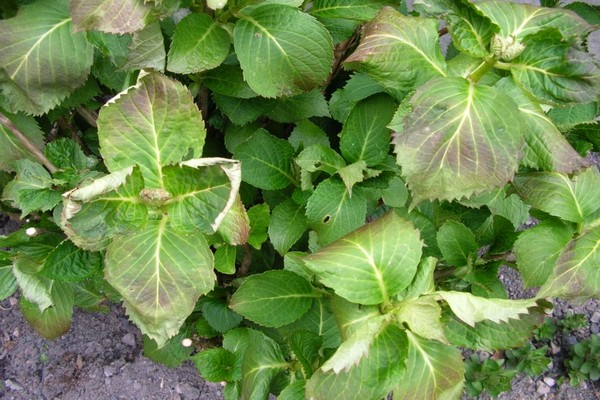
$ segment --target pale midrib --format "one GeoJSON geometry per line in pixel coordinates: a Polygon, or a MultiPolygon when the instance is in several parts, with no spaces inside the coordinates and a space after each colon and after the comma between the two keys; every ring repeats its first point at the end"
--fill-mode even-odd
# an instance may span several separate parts
{"type": "Polygon", "coordinates": [[[54,31],[67,23],[71,22],[72,18],[68,18],[61,21],[49,30],[39,37],[37,41],[33,45],[21,58],[21,61],[15,70],[11,75],[11,79],[13,80],[25,63],[35,48],[37,48],[46,38],[49,35],[54,31]]]}

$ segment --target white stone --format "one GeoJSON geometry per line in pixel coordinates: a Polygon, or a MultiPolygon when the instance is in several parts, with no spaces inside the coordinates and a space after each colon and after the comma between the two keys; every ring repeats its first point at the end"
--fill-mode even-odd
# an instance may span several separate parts
{"type": "Polygon", "coordinates": [[[554,378],[550,377],[544,377],[543,379],[544,383],[550,387],[554,387],[556,383],[556,380],[554,378]]]}
{"type": "Polygon", "coordinates": [[[37,229],[33,227],[29,227],[31,228],[27,228],[25,232],[27,236],[29,236],[31,237],[36,235],[37,233],[37,229]]]}
{"type": "Polygon", "coordinates": [[[190,338],[184,338],[181,343],[183,347],[188,347],[192,346],[193,342],[190,338]]]}
{"type": "Polygon", "coordinates": [[[537,392],[540,394],[544,395],[550,393],[551,389],[550,386],[549,386],[543,382],[538,382],[537,387],[537,392]]]}

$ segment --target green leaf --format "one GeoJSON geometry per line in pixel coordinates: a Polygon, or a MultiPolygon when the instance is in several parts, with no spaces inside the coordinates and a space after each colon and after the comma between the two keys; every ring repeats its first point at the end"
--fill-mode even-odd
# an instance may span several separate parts
{"type": "Polygon", "coordinates": [[[378,176],[381,172],[380,170],[367,168],[365,161],[361,160],[344,167],[338,170],[337,173],[343,181],[350,196],[352,196],[352,190],[355,184],[362,182],[366,179],[378,176]]]}
{"type": "Polygon", "coordinates": [[[192,357],[193,361],[203,378],[210,382],[234,381],[234,376],[233,375],[236,359],[234,354],[227,350],[219,348],[210,349],[204,350],[192,357]]]}
{"type": "Polygon", "coordinates": [[[439,21],[415,17],[405,17],[399,12],[391,8],[385,8],[366,26],[359,46],[345,62],[346,66],[366,72],[375,80],[388,88],[403,91],[410,91],[437,76],[446,76],[446,65],[441,50],[437,30],[439,21]]]}
{"type": "Polygon", "coordinates": [[[186,347],[182,346],[182,341],[190,336],[190,329],[184,329],[179,334],[169,339],[162,347],[158,347],[157,343],[144,334],[143,337],[143,355],[148,358],[154,361],[165,365],[171,368],[178,368],[183,362],[188,360],[194,349],[194,346],[186,347]]]}
{"type": "Polygon", "coordinates": [[[307,190],[312,189],[312,173],[319,171],[323,171],[331,175],[335,174],[339,170],[346,166],[344,159],[328,145],[319,144],[315,144],[305,148],[296,158],[295,163],[301,168],[301,184],[303,190],[307,190]]]}
{"type": "Polygon", "coordinates": [[[389,325],[374,339],[369,351],[369,356],[363,358],[359,364],[336,375],[333,371],[327,372],[319,370],[307,381],[306,388],[307,398],[319,400],[335,400],[356,399],[375,400],[385,398],[400,378],[404,369],[404,363],[407,353],[407,341],[405,331],[394,325],[389,325]]]}
{"type": "Polygon", "coordinates": [[[390,181],[388,187],[382,191],[382,199],[387,206],[394,207],[404,207],[408,198],[408,191],[405,184],[400,177],[394,176],[390,181]]]}
{"type": "Polygon", "coordinates": [[[279,394],[278,399],[281,400],[305,400],[305,390],[306,380],[297,380],[289,385],[279,394]]]}
{"type": "Polygon", "coordinates": [[[348,371],[354,366],[358,365],[364,357],[369,357],[371,348],[377,337],[380,333],[386,329],[389,323],[384,315],[379,316],[362,320],[355,323],[353,327],[352,334],[346,337],[332,357],[329,358],[321,367],[321,371],[326,372],[333,371],[336,375],[343,371],[348,371]]]}
{"type": "Polygon", "coordinates": [[[214,297],[208,297],[203,299],[202,304],[202,313],[204,317],[211,326],[213,328],[220,333],[224,333],[238,326],[243,319],[242,316],[232,311],[228,306],[225,299],[214,297]]]}
{"type": "Polygon", "coordinates": [[[600,174],[595,167],[591,167],[571,178],[568,175],[556,172],[540,172],[523,174],[514,178],[513,185],[517,192],[523,199],[534,207],[560,218],[577,223],[589,222],[588,218],[600,207],[600,191],[596,189],[600,186],[600,174]]]}
{"type": "MultiPolygon", "coordinates": [[[[164,188],[170,196],[164,203],[170,222],[174,228],[178,228],[187,231],[201,230],[207,233],[212,233],[217,229],[229,210],[235,202],[241,180],[240,167],[239,163],[233,160],[217,158],[204,158],[186,161],[177,166],[165,166],[161,171],[164,188]]],[[[143,192],[139,195],[144,201],[144,194],[149,192],[143,192]]]]}
{"type": "Polygon", "coordinates": [[[261,325],[269,327],[277,327],[285,325],[297,320],[305,314],[311,306],[313,299],[320,296],[315,293],[312,287],[308,281],[295,273],[283,270],[275,270],[248,277],[231,298],[230,306],[233,310],[247,318],[261,325]],[[274,309],[279,311],[273,314],[274,309]]]}
{"type": "Polygon", "coordinates": [[[477,323],[472,327],[460,321],[452,316],[447,320],[445,328],[445,336],[453,345],[460,346],[471,349],[493,352],[497,350],[513,348],[521,346],[525,344],[535,328],[542,324],[545,312],[541,307],[530,309],[530,314],[521,315],[519,319],[509,319],[508,322],[498,323],[487,320],[477,323]]]}
{"type": "Polygon", "coordinates": [[[132,37],[128,34],[119,35],[106,33],[98,31],[90,31],[86,33],[86,35],[88,42],[94,45],[99,52],[110,60],[114,66],[120,67],[127,62],[129,47],[131,45],[132,37]]]}
{"type": "Polygon", "coordinates": [[[523,140],[523,125],[519,110],[510,98],[494,88],[476,85],[462,78],[440,78],[432,80],[418,90],[411,100],[413,111],[405,117],[404,131],[395,138],[395,151],[415,204],[424,199],[452,200],[501,187],[511,179],[518,167],[523,140]]]}
{"type": "Polygon", "coordinates": [[[330,146],[329,139],[326,133],[319,127],[307,119],[296,122],[295,127],[289,137],[288,140],[295,150],[302,150],[313,145],[319,144],[328,147],[330,146]]]}
{"type": "Polygon", "coordinates": [[[494,0],[490,1],[473,3],[473,6],[479,10],[495,24],[499,26],[500,30],[500,35],[505,38],[513,37],[519,41],[542,30],[550,28],[554,28],[558,29],[563,37],[568,38],[575,36],[584,36],[590,31],[591,26],[573,12],[562,8],[546,8],[538,7],[527,4],[520,4],[494,0]]]}
{"type": "Polygon", "coordinates": [[[544,284],[552,272],[557,259],[574,235],[571,228],[561,222],[552,220],[547,220],[534,227],[521,232],[514,246],[514,251],[517,258],[517,266],[526,287],[540,286],[544,284]]]}
{"type": "Polygon", "coordinates": [[[139,69],[146,68],[153,69],[157,71],[164,71],[166,62],[166,55],[163,36],[159,22],[155,21],[148,25],[143,29],[132,34],[132,41],[129,46],[129,50],[127,54],[127,62],[121,68],[126,70],[131,69],[139,69]]]}
{"type": "Polygon", "coordinates": [[[466,266],[476,255],[478,248],[475,236],[466,226],[459,222],[451,220],[448,220],[439,228],[437,236],[438,246],[442,253],[446,262],[454,266],[466,266]]]}
{"type": "Polygon", "coordinates": [[[244,356],[242,366],[243,376],[241,393],[239,399],[244,400],[257,400],[267,398],[270,391],[271,383],[289,366],[284,357],[278,344],[262,333],[255,331],[250,331],[249,339],[252,344],[247,347],[244,356]]]}
{"type": "Polygon", "coordinates": [[[231,121],[234,125],[243,126],[254,121],[266,112],[269,105],[266,99],[260,98],[246,99],[248,98],[239,98],[227,96],[215,92],[212,95],[214,101],[217,106],[231,121]]]}
{"type": "Polygon", "coordinates": [[[220,272],[224,274],[231,275],[235,274],[236,270],[235,262],[236,260],[236,246],[226,244],[221,246],[215,251],[214,258],[215,269],[220,272]]]}
{"type": "Polygon", "coordinates": [[[83,249],[94,251],[100,250],[106,247],[110,238],[115,235],[136,231],[144,226],[147,220],[148,209],[139,196],[144,184],[140,169],[136,167],[116,172],[95,180],[89,185],[66,192],[63,196],[63,209],[61,217],[61,226],[71,241],[83,249]]]}
{"type": "Polygon", "coordinates": [[[241,13],[234,29],[233,36],[234,47],[244,74],[244,78],[255,92],[264,97],[292,96],[314,88],[325,82],[332,68],[333,56],[333,46],[331,37],[323,25],[309,15],[289,6],[274,4],[264,4],[241,13]]]}
{"type": "Polygon", "coordinates": [[[520,314],[528,314],[528,308],[538,306],[535,299],[512,300],[502,299],[489,299],[478,297],[466,292],[446,291],[439,291],[434,294],[440,299],[446,301],[455,315],[461,320],[471,326],[475,326],[475,323],[486,320],[490,320],[494,322],[505,322],[511,319],[518,319],[520,314]]]}
{"type": "Polygon", "coordinates": [[[118,95],[101,110],[97,121],[101,155],[108,170],[112,172],[137,164],[140,166],[147,188],[164,188],[162,166],[180,162],[185,158],[193,158],[200,155],[204,144],[205,130],[201,115],[188,90],[179,82],[157,73],[152,73],[141,78],[138,84],[118,95]]]}
{"type": "Polygon", "coordinates": [[[44,263],[42,274],[47,277],[59,281],[80,281],[100,271],[102,267],[102,257],[100,253],[83,250],[76,246],[70,240],[65,240],[50,252],[44,263]]]}
{"type": "Polygon", "coordinates": [[[542,298],[548,296],[559,296],[566,299],[586,300],[592,298],[598,298],[600,283],[600,278],[598,266],[600,262],[600,228],[595,227],[570,242],[558,258],[550,276],[538,293],[538,297],[542,298]]]}
{"type": "Polygon", "coordinates": [[[72,288],[67,283],[55,282],[51,285],[50,294],[53,305],[42,311],[36,304],[29,301],[24,297],[21,297],[21,312],[27,321],[35,331],[45,338],[51,340],[55,339],[64,334],[69,330],[71,323],[74,301],[72,288]]]}
{"type": "Polygon", "coordinates": [[[13,264],[13,274],[17,282],[23,296],[30,302],[37,305],[40,311],[43,311],[53,304],[53,300],[51,297],[51,289],[54,282],[39,274],[41,267],[39,263],[27,257],[18,257],[13,264]]]}
{"type": "Polygon", "coordinates": [[[397,2],[389,0],[363,0],[359,1],[353,0],[315,0],[310,11],[311,14],[320,18],[336,18],[361,21],[368,21],[374,18],[381,9],[385,6],[395,6],[397,2]]]}
{"type": "Polygon", "coordinates": [[[498,189],[487,193],[483,193],[461,202],[464,205],[468,207],[476,207],[478,208],[485,205],[490,211],[494,215],[502,216],[511,222],[516,230],[528,220],[530,206],[525,203],[515,194],[506,195],[506,189],[498,189]]]}
{"type": "Polygon", "coordinates": [[[16,279],[13,273],[13,265],[8,261],[0,260],[0,301],[2,301],[14,294],[18,287],[16,279]]]}
{"type": "Polygon", "coordinates": [[[250,234],[248,238],[248,244],[249,244],[259,251],[263,243],[267,240],[268,236],[267,230],[270,222],[270,212],[268,204],[263,203],[251,207],[247,212],[250,224],[250,234]]]}
{"type": "Polygon", "coordinates": [[[21,216],[24,217],[34,211],[47,211],[51,210],[60,203],[61,199],[60,192],[53,190],[53,182],[49,173],[38,163],[26,159],[22,159],[14,162],[16,173],[15,179],[7,184],[4,189],[3,198],[5,200],[11,201],[15,207],[21,209],[21,216]]]}
{"type": "Polygon", "coordinates": [[[313,254],[307,256],[304,260],[307,266],[314,271],[325,285],[332,288],[340,296],[352,302],[363,304],[377,304],[389,302],[391,297],[399,293],[410,284],[415,274],[421,255],[422,244],[418,232],[411,223],[400,217],[395,212],[390,212],[385,217],[368,224],[313,254]]]}
{"type": "Polygon", "coordinates": [[[463,379],[464,365],[460,351],[454,347],[445,345],[436,341],[423,339],[407,330],[408,344],[408,355],[404,374],[397,380],[402,383],[394,388],[393,399],[397,400],[406,399],[444,399],[459,398],[463,391],[463,379]]]}
{"type": "Polygon", "coordinates": [[[349,233],[363,225],[365,221],[367,210],[366,199],[356,190],[350,198],[350,196],[345,186],[342,182],[330,178],[320,183],[307,202],[306,213],[309,225],[318,234],[318,240],[321,245],[327,245],[349,233]]]}
{"type": "Polygon", "coordinates": [[[304,233],[308,227],[307,219],[304,213],[304,207],[297,205],[293,200],[289,199],[275,206],[271,215],[268,228],[268,234],[271,242],[276,251],[281,255],[285,255],[288,251],[300,238],[304,233]]]}
{"type": "Polygon", "coordinates": [[[444,330],[444,325],[441,319],[441,308],[437,301],[429,296],[423,296],[418,298],[405,300],[400,303],[397,315],[397,320],[400,325],[408,326],[411,332],[422,338],[433,340],[443,343],[448,343],[445,337],[444,330]]]}
{"type": "Polygon", "coordinates": [[[363,161],[369,166],[374,166],[385,160],[390,148],[390,131],[387,127],[393,116],[398,106],[390,96],[383,94],[378,94],[360,102],[353,108],[345,122],[341,133],[340,146],[341,153],[347,161],[351,162],[363,161]]]}
{"type": "Polygon", "coordinates": [[[562,131],[568,131],[579,124],[591,123],[595,121],[597,108],[598,106],[596,102],[589,102],[591,103],[578,104],[562,107],[556,107],[548,111],[548,115],[556,126],[562,131]]]}
{"type": "Polygon", "coordinates": [[[233,65],[223,64],[216,68],[206,72],[203,79],[203,84],[212,91],[219,94],[231,97],[248,99],[246,98],[254,98],[258,96],[248,85],[244,80],[242,71],[239,65],[233,65]]]}
{"type": "Polygon", "coordinates": [[[248,216],[246,211],[241,201],[239,194],[238,194],[231,208],[226,214],[218,228],[218,232],[219,234],[227,244],[235,246],[245,244],[248,240],[250,228],[248,216]]]}
{"type": "Polygon", "coordinates": [[[181,20],[176,27],[168,57],[167,69],[172,72],[187,74],[200,72],[214,68],[220,65],[225,59],[229,53],[231,41],[229,33],[218,23],[213,21],[208,14],[202,14],[192,13],[181,20]]]}
{"type": "Polygon", "coordinates": [[[307,330],[300,330],[292,333],[287,339],[291,350],[297,360],[301,362],[303,373],[307,376],[311,376],[318,365],[318,361],[320,357],[320,351],[323,345],[323,338],[317,334],[307,330]]]}
{"type": "Polygon", "coordinates": [[[153,14],[152,3],[144,0],[70,0],[71,13],[74,25],[76,30],[95,30],[103,32],[120,34],[133,32],[141,30],[149,23],[155,19],[153,14]]]}
{"type": "MultiPolygon", "coordinates": [[[[9,171],[15,171],[14,162],[20,159],[26,158],[33,161],[37,161],[37,158],[27,149],[20,142],[4,124],[0,123],[0,170],[9,171]]],[[[27,139],[34,147],[41,151],[44,147],[44,135],[34,118],[20,114],[9,114],[0,110],[15,126],[27,139]]]]}
{"type": "Polygon", "coordinates": [[[513,78],[523,89],[545,102],[550,104],[576,102],[583,103],[596,100],[599,92],[600,80],[600,63],[591,54],[576,50],[558,34],[553,34],[545,31],[528,40],[524,51],[510,63],[510,68],[513,78]]]}
{"type": "Polygon", "coordinates": [[[294,151],[290,144],[286,141],[275,137],[271,135],[265,129],[260,129],[246,141],[240,144],[236,147],[234,157],[242,162],[242,180],[258,188],[270,190],[282,189],[286,187],[291,183],[295,183],[291,168],[291,161],[294,151]]]}
{"type": "Polygon", "coordinates": [[[375,94],[383,92],[384,88],[376,82],[368,75],[364,73],[354,73],[346,83],[344,87],[337,90],[333,93],[329,102],[330,111],[333,118],[340,122],[344,122],[357,102],[375,94]]]}
{"type": "Polygon", "coordinates": [[[309,311],[299,319],[288,325],[283,326],[278,329],[281,334],[288,337],[297,331],[307,330],[323,338],[322,348],[331,349],[337,348],[340,344],[340,332],[334,316],[329,308],[329,303],[326,299],[320,298],[315,298],[309,311]]]}
{"type": "Polygon", "coordinates": [[[191,313],[199,296],[208,292],[213,288],[215,279],[213,271],[213,256],[203,236],[196,234],[183,234],[169,227],[167,217],[163,217],[160,221],[148,221],[144,229],[114,241],[108,246],[105,262],[105,278],[123,297],[128,314],[144,333],[161,345],[169,338],[176,334],[184,321],[191,313]]]}
{"type": "Polygon", "coordinates": [[[44,150],[46,156],[55,167],[62,169],[70,168],[76,171],[92,168],[96,163],[97,161],[91,157],[86,156],[79,145],[73,140],[65,138],[61,138],[47,144],[44,150]]]}
{"type": "Polygon", "coordinates": [[[83,33],[72,33],[73,27],[66,0],[49,1],[39,0],[21,9],[15,18],[0,20],[0,48],[5,49],[0,54],[0,89],[8,101],[6,105],[11,112],[24,111],[30,114],[39,115],[47,112],[56,106],[76,88],[86,82],[93,60],[93,48],[87,41],[83,33]]]}
{"type": "Polygon", "coordinates": [[[312,117],[329,117],[328,105],[323,94],[318,89],[314,89],[306,93],[302,93],[292,97],[274,100],[267,100],[265,111],[266,116],[275,121],[283,123],[291,122],[295,122],[312,117]]]}

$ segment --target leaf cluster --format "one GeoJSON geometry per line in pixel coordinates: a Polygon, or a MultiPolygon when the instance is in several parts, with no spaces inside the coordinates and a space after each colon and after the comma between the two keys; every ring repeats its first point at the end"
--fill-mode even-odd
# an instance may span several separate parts
{"type": "Polygon", "coordinates": [[[541,350],[522,348],[549,308],[548,297],[585,300],[599,296],[600,174],[583,155],[598,148],[600,64],[591,36],[599,9],[577,3],[568,9],[539,7],[494,0],[475,2],[456,0],[415,1],[410,12],[404,1],[292,0],[55,0],[7,1],[0,12],[0,86],[0,180],[3,211],[26,220],[22,229],[0,240],[0,284],[0,300],[20,290],[23,314],[39,333],[54,338],[68,330],[73,308],[101,309],[105,300],[122,302],[131,320],[141,327],[146,355],[174,366],[191,358],[207,380],[226,381],[225,398],[264,399],[273,393],[284,399],[378,399],[392,394],[394,398],[459,398],[465,385],[471,393],[504,391],[512,375],[494,360],[463,362],[458,346],[489,351],[514,348],[521,369],[535,374],[545,361],[541,350]],[[517,269],[527,287],[541,287],[533,299],[510,300],[500,276],[503,265],[517,269]],[[521,229],[532,217],[540,222],[528,230],[521,229]],[[449,49],[442,51],[440,36],[449,37],[449,49]]]}

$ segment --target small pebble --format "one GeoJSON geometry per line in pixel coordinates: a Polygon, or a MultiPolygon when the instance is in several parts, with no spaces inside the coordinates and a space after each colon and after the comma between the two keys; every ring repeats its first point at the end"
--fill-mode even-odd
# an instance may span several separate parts
{"type": "Polygon", "coordinates": [[[114,367],[110,366],[105,366],[104,369],[104,373],[105,377],[110,377],[115,374],[116,371],[114,367]]]}
{"type": "Polygon", "coordinates": [[[592,323],[599,323],[600,321],[600,312],[596,311],[597,312],[594,312],[590,320],[591,320],[592,323]]]}
{"type": "Polygon", "coordinates": [[[133,334],[134,333],[128,333],[122,337],[121,342],[131,347],[135,347],[136,346],[136,342],[135,337],[133,334]]]}
{"type": "Polygon", "coordinates": [[[552,354],[558,354],[561,350],[560,346],[557,345],[553,342],[551,342],[551,348],[552,354]]]}
{"type": "Polygon", "coordinates": [[[133,389],[136,390],[136,391],[141,389],[142,387],[142,385],[138,382],[134,382],[133,385],[133,389]]]}
{"type": "Polygon", "coordinates": [[[544,377],[543,379],[544,383],[550,387],[554,387],[556,383],[556,380],[554,378],[550,377],[544,377]]]}
{"type": "Polygon", "coordinates": [[[15,391],[19,391],[23,390],[23,387],[15,382],[9,379],[6,379],[4,383],[6,387],[10,389],[15,391]]]}
{"type": "Polygon", "coordinates": [[[537,387],[537,391],[538,393],[543,395],[547,394],[551,392],[551,388],[546,383],[542,382],[538,382],[537,387]]]}

